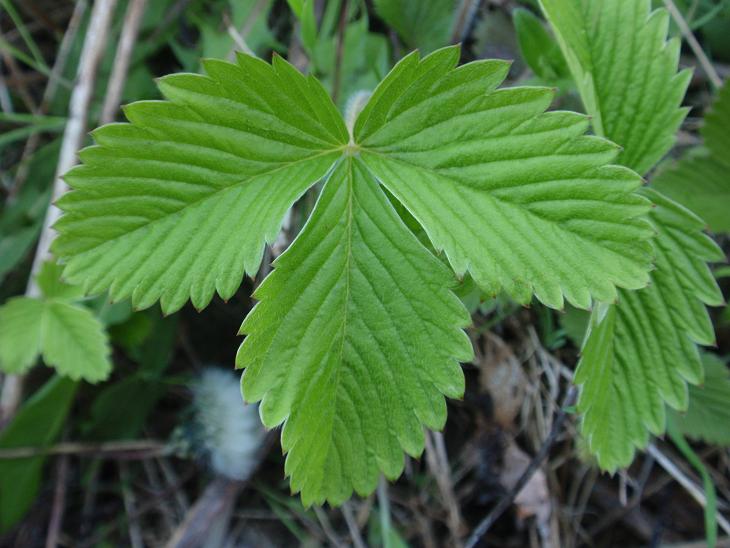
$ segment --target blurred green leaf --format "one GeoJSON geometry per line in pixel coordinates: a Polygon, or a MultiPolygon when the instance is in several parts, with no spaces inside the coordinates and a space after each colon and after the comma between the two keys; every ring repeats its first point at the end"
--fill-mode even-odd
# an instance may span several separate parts
{"type": "Polygon", "coordinates": [[[513,12],[513,20],[521,53],[527,64],[536,75],[548,81],[552,81],[570,77],[566,61],[556,41],[549,33],[539,18],[527,9],[519,8],[513,12]]]}
{"type": "Polygon", "coordinates": [[[452,30],[456,4],[454,0],[424,0],[416,2],[412,0],[374,0],[375,9],[378,15],[389,25],[395,29],[407,46],[419,49],[423,55],[449,44],[452,30]]]}
{"type": "Polygon", "coordinates": [[[720,161],[715,157],[702,150],[692,151],[679,161],[674,162],[660,171],[652,181],[652,187],[673,199],[697,214],[713,232],[730,232],[730,181],[728,177],[730,165],[720,161]]]}
{"type": "Polygon", "coordinates": [[[307,50],[312,51],[317,41],[317,24],[314,9],[314,4],[313,0],[305,0],[303,6],[301,16],[301,31],[302,43],[307,50]]]}
{"type": "Polygon", "coordinates": [[[4,234],[0,233],[0,282],[8,272],[14,268],[23,258],[29,250],[35,241],[38,235],[40,226],[33,225],[18,228],[14,231],[8,234],[4,234]]]}
{"type": "Polygon", "coordinates": [[[105,379],[111,371],[110,350],[106,333],[102,324],[87,308],[55,299],[44,300],[25,297],[15,297],[0,308],[0,370],[13,373],[23,372],[32,366],[41,354],[45,364],[54,368],[61,374],[74,379],[84,379],[90,382],[96,382],[105,379]]]}
{"type": "Polygon", "coordinates": [[[103,295],[96,300],[91,306],[95,311],[100,321],[107,326],[113,326],[121,324],[125,322],[132,316],[133,312],[132,303],[128,300],[124,300],[112,303],[107,295],[103,295]]]}
{"type": "Polygon", "coordinates": [[[78,286],[73,286],[62,281],[61,277],[63,270],[63,266],[59,265],[54,261],[47,261],[41,267],[40,271],[36,277],[36,281],[45,298],[50,299],[57,299],[73,301],[83,297],[84,293],[82,288],[78,286]]]}
{"type": "Polygon", "coordinates": [[[147,380],[135,375],[116,382],[104,388],[93,401],[90,412],[90,421],[85,432],[85,437],[96,440],[114,440],[133,439],[138,436],[143,427],[148,416],[161,396],[165,393],[166,387],[162,382],[147,380]],[[125,402],[134,402],[134,405],[125,405],[125,402]]]}
{"type": "MultiPolygon", "coordinates": [[[[77,383],[66,378],[54,376],[21,407],[14,419],[0,434],[0,449],[29,446],[43,448],[48,446],[58,438],[73,400],[77,387],[77,383]]],[[[43,466],[46,460],[43,455],[30,458],[0,460],[0,533],[5,533],[23,518],[38,494],[43,466]]]]}
{"type": "MultiPolygon", "coordinates": [[[[134,374],[101,389],[91,405],[90,414],[84,428],[85,437],[96,440],[132,439],[139,435],[149,415],[166,390],[166,386],[162,381],[162,375],[169,364],[177,330],[177,320],[175,316],[163,318],[157,312],[135,313],[126,324],[137,321],[133,318],[145,318],[147,327],[145,340],[127,349],[131,356],[140,366],[134,374]],[[134,401],[132,406],[119,403],[134,401]]],[[[115,331],[126,325],[115,326],[115,331]]]]}
{"type": "Polygon", "coordinates": [[[730,446],[730,373],[724,362],[719,357],[705,352],[702,356],[702,362],[704,369],[704,383],[699,386],[689,385],[689,405],[687,411],[683,413],[668,409],[668,420],[675,425],[678,432],[694,440],[700,440],[712,444],[730,446]]]}
{"type": "Polygon", "coordinates": [[[57,139],[38,150],[29,160],[28,171],[25,183],[14,201],[4,204],[0,212],[0,281],[26,257],[38,236],[50,198],[50,188],[55,172],[55,168],[61,141],[57,139]]]}
{"type": "Polygon", "coordinates": [[[590,312],[573,307],[568,305],[559,317],[561,326],[565,333],[571,340],[576,347],[581,348],[583,343],[590,319],[590,312]]]}
{"type": "Polygon", "coordinates": [[[290,7],[296,16],[297,18],[301,18],[303,9],[304,9],[305,0],[287,0],[290,7]]]}
{"type": "Polygon", "coordinates": [[[705,147],[697,147],[680,159],[659,172],[652,180],[652,186],[691,210],[703,219],[713,232],[730,232],[730,179],[727,174],[730,170],[730,95],[730,84],[726,83],[719,92],[705,119],[701,132],[705,147]]]}
{"type": "Polygon", "coordinates": [[[277,49],[278,45],[268,26],[267,21],[272,4],[272,0],[231,0],[223,3],[225,16],[217,10],[213,10],[195,19],[201,33],[200,43],[202,48],[197,57],[210,58],[229,58],[234,51],[239,51],[243,48],[238,46],[226,27],[221,27],[221,21],[228,19],[230,26],[240,37],[255,55],[263,55],[267,49],[277,49]]]}
{"type": "Polygon", "coordinates": [[[704,506],[704,516],[706,536],[706,541],[708,548],[715,548],[717,541],[717,497],[715,487],[707,468],[699,457],[690,446],[682,435],[672,423],[669,423],[667,430],[669,436],[685,458],[695,469],[700,475],[702,479],[706,502],[704,506]]]}
{"type": "Polygon", "coordinates": [[[131,315],[125,321],[117,325],[112,325],[109,329],[110,335],[114,343],[130,351],[144,342],[150,334],[154,324],[146,313],[136,313],[131,315]]]}
{"type": "Polygon", "coordinates": [[[41,132],[61,132],[65,126],[67,118],[48,116],[41,116],[18,114],[12,114],[0,113],[0,122],[15,123],[26,124],[21,127],[10,130],[4,130],[0,135],[0,150],[6,146],[20,140],[25,139],[31,135],[41,132]]]}
{"type": "MultiPolygon", "coordinates": [[[[387,40],[383,35],[369,32],[369,23],[367,17],[361,17],[347,25],[340,69],[340,87],[338,95],[338,105],[342,110],[351,96],[358,91],[374,89],[384,75],[389,69],[387,40]]],[[[337,62],[336,49],[337,40],[336,35],[326,35],[323,28],[312,54],[312,61],[325,88],[332,94],[334,83],[335,66],[337,62]]]]}

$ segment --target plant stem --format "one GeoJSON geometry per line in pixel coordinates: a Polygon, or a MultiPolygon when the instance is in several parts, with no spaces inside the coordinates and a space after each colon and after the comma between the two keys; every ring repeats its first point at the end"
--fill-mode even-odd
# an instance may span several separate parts
{"type": "Polygon", "coordinates": [[[110,77],[100,119],[101,125],[113,122],[120,104],[127,76],[129,65],[147,0],[130,0],[126,13],[119,43],[115,56],[112,73],[110,77]]]}

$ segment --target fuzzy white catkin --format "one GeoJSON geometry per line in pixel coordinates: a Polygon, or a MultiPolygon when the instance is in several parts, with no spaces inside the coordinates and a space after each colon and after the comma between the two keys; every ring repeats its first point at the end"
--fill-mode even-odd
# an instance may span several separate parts
{"type": "Polygon", "coordinates": [[[361,90],[352,94],[348,99],[345,110],[345,121],[352,140],[352,136],[354,131],[354,125],[358,115],[365,106],[372,95],[370,91],[361,90]]]}
{"type": "Polygon", "coordinates": [[[205,369],[193,387],[195,415],[200,435],[212,468],[217,473],[232,479],[243,480],[248,478],[258,463],[258,458],[266,433],[260,421],[257,405],[248,405],[243,402],[241,397],[239,376],[230,371],[211,367],[205,369]]]}

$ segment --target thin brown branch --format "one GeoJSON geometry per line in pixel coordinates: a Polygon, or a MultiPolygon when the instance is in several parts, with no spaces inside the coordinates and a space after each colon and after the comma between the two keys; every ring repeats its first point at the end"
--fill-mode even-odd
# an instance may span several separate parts
{"type": "Polygon", "coordinates": [[[129,471],[126,464],[122,462],[119,465],[119,470],[122,494],[125,511],[127,515],[127,521],[130,544],[133,548],[144,548],[144,544],[142,536],[142,532],[138,517],[136,498],[133,490],[130,485],[131,484],[129,471]]]}
{"type": "Polygon", "coordinates": [[[166,545],[169,548],[191,548],[199,546],[220,546],[236,499],[246,483],[222,477],[218,477],[209,483],[203,494],[191,508],[166,545]]]}
{"type": "Polygon", "coordinates": [[[479,8],[481,4],[481,0],[462,0],[460,7],[454,20],[454,24],[451,37],[451,43],[462,43],[469,33],[473,25],[479,8]]]}
{"type": "Polygon", "coordinates": [[[135,440],[133,441],[124,441],[97,443],[63,442],[50,447],[36,447],[32,446],[5,448],[0,449],[0,460],[30,458],[38,456],[59,455],[94,456],[104,455],[108,457],[112,456],[129,457],[137,455],[137,457],[150,458],[170,454],[171,450],[166,443],[155,440],[135,440]]]}
{"type": "Polygon", "coordinates": [[[687,42],[708,78],[714,88],[717,89],[722,86],[722,81],[720,77],[699,43],[693,33],[683,16],[672,0],[664,0],[664,4],[674,20],[684,38],[687,42]]]}
{"type": "Polygon", "coordinates": [[[436,480],[443,504],[448,513],[447,524],[451,538],[451,545],[460,547],[464,529],[464,523],[459,509],[459,505],[454,492],[450,469],[446,453],[443,436],[440,432],[433,432],[427,431],[425,438],[425,450],[426,461],[430,471],[436,480]]]}
{"type": "Polygon", "coordinates": [[[314,506],[313,509],[323,531],[330,544],[336,548],[344,548],[344,545],[334,530],[326,513],[320,506],[314,506]]]}
{"type": "MultiPolygon", "coordinates": [[[[651,442],[646,450],[668,474],[672,476],[704,510],[707,506],[707,499],[703,490],[695,484],[693,480],[684,473],[679,466],[677,466],[671,458],[666,455],[654,444],[651,442]]],[[[717,512],[716,516],[718,524],[727,534],[730,534],[730,522],[717,512]]]]}
{"type": "Polygon", "coordinates": [[[60,543],[58,542],[61,530],[65,508],[66,488],[69,464],[69,457],[65,455],[58,460],[57,468],[56,481],[52,508],[46,540],[45,548],[55,548],[60,543]]]}
{"type": "Polygon", "coordinates": [[[366,545],[361,535],[360,529],[351,507],[351,503],[348,501],[343,504],[341,508],[350,536],[352,543],[355,548],[366,548],[366,545]]]}
{"type": "Polygon", "coordinates": [[[119,43],[115,57],[99,124],[106,124],[113,121],[119,108],[135,43],[147,0],[130,0],[126,13],[119,43]]]}

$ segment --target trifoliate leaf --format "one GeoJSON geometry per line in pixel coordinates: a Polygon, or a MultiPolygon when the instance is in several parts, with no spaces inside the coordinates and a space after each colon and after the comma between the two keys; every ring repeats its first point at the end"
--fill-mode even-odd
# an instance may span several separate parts
{"type": "Polygon", "coordinates": [[[648,210],[648,202],[633,193],[641,181],[630,169],[604,165],[616,158],[616,147],[603,139],[583,135],[589,123],[585,117],[569,112],[543,113],[552,100],[552,91],[542,88],[495,89],[509,69],[503,61],[477,61],[455,70],[457,50],[446,48],[420,61],[414,53],[400,62],[377,89],[355,123],[355,139],[362,149],[362,159],[376,177],[419,220],[437,250],[444,250],[454,271],[461,276],[468,270],[482,289],[494,295],[503,289],[519,302],[528,303],[533,293],[546,305],[561,309],[564,296],[574,306],[589,308],[592,296],[601,301],[615,300],[615,286],[638,289],[646,284],[650,252],[650,228],[640,216],[648,210]]]}
{"type": "Polygon", "coordinates": [[[630,464],[635,448],[645,448],[651,433],[658,435],[665,431],[665,403],[679,410],[687,408],[687,381],[696,384],[702,381],[702,367],[696,343],[707,345],[714,343],[713,327],[703,303],[716,306],[722,302],[722,296],[705,261],[722,259],[722,252],[710,238],[700,232],[703,222],[687,210],[657,193],[646,190],[656,205],[650,216],[658,231],[656,240],[656,269],[652,274],[652,283],[646,288],[635,292],[621,291],[619,303],[615,306],[601,307],[594,311],[588,336],[574,381],[583,386],[577,409],[583,414],[582,429],[602,468],[611,470],[630,464]]]}
{"type": "Polygon", "coordinates": [[[52,250],[66,260],[65,277],[72,283],[82,283],[87,293],[98,293],[108,289],[114,301],[130,297],[136,306],[144,309],[158,300],[167,314],[178,309],[190,298],[198,309],[207,305],[216,290],[224,298],[230,298],[240,284],[244,271],[252,275],[258,270],[265,243],[274,241],[286,211],[303,192],[325,174],[348,139],[343,121],[318,81],[304,76],[277,56],[272,65],[241,54],[237,64],[210,60],[204,63],[208,76],[185,74],[163,77],[158,85],[168,101],[148,101],[131,104],[124,112],[132,124],[110,124],[93,132],[97,144],[79,153],[84,163],[65,176],[73,191],[65,195],[58,204],[65,214],[55,227],[61,233],[52,250]]]}
{"type": "MultiPolygon", "coordinates": [[[[594,310],[591,328],[576,375],[576,382],[583,385],[578,407],[583,414],[583,431],[602,468],[613,469],[630,464],[635,447],[645,447],[649,432],[661,434],[665,427],[664,402],[677,409],[686,408],[686,383],[701,381],[702,371],[696,344],[712,344],[715,335],[703,304],[719,305],[723,299],[704,261],[721,259],[722,255],[716,245],[701,232],[705,224],[683,207],[654,191],[646,193],[656,205],[650,216],[658,233],[655,239],[656,270],[651,273],[650,287],[636,292],[619,291],[619,303],[608,311],[601,305],[594,310]]],[[[596,132],[624,146],[618,161],[644,174],[672,147],[677,129],[687,112],[680,106],[689,78],[687,70],[677,73],[679,41],[667,41],[668,14],[662,9],[650,13],[650,0],[609,0],[598,2],[587,0],[541,0],[543,9],[554,28],[596,132]]]]}
{"type": "Polygon", "coordinates": [[[697,147],[680,160],[660,172],[652,181],[653,187],[686,206],[705,220],[712,231],[719,232],[730,232],[730,179],[728,175],[730,168],[730,94],[730,84],[725,83],[706,117],[701,132],[704,137],[706,148],[697,147]]]}
{"type": "Polygon", "coordinates": [[[17,297],[0,307],[0,370],[13,373],[23,372],[32,366],[41,355],[47,365],[55,368],[61,374],[77,380],[83,379],[93,383],[105,379],[111,370],[110,351],[104,327],[88,309],[55,299],[43,300],[24,297],[17,297]]]}
{"type": "Polygon", "coordinates": [[[201,308],[217,289],[223,298],[234,293],[244,273],[258,269],[264,243],[273,239],[286,209],[317,179],[328,180],[311,219],[255,294],[261,301],[241,326],[245,339],[236,361],[245,371],[242,386],[247,401],[261,400],[261,416],[269,427],[284,423],[282,440],[293,491],[301,491],[304,502],[342,502],[353,490],[365,494],[373,490],[380,472],[395,478],[403,467],[403,452],[417,456],[423,448],[423,427],[441,428],[445,419],[444,396],[460,397],[464,380],[457,362],[472,357],[468,341],[461,329],[470,321],[464,307],[448,288],[456,282],[445,261],[436,258],[403,222],[390,199],[403,204],[460,276],[467,273],[495,294],[503,287],[525,303],[533,292],[548,305],[560,307],[564,298],[585,309],[594,298],[611,301],[618,287],[643,288],[648,278],[651,228],[642,218],[650,202],[634,193],[641,180],[626,168],[605,165],[615,159],[617,148],[601,138],[584,136],[588,119],[572,113],[544,113],[553,98],[550,90],[534,88],[495,90],[508,70],[504,61],[475,62],[457,69],[459,48],[445,48],[421,60],[417,53],[404,58],[377,88],[356,119],[352,137],[321,86],[276,57],[272,65],[240,55],[237,65],[208,61],[207,76],[180,75],[162,79],[161,88],[168,101],[132,104],[127,113],[132,123],[108,126],[96,132],[98,145],[81,154],[84,164],[67,177],[74,190],[59,203],[66,213],[57,225],[61,235],[55,248],[67,265],[63,276],[93,292],[108,289],[115,299],[130,296],[139,307],[161,300],[164,311],[176,310],[189,298],[201,308]]]}
{"type": "Polygon", "coordinates": [[[655,165],[674,144],[676,132],[688,110],[680,107],[692,73],[686,70],[676,73],[681,43],[676,39],[666,41],[669,17],[665,10],[651,11],[651,0],[539,0],[562,48],[596,133],[614,141],[623,147],[618,161],[643,175],[655,165]]]}
{"type": "Polygon", "coordinates": [[[276,268],[254,294],[261,301],[243,323],[242,333],[249,334],[238,352],[237,366],[246,368],[241,384],[246,401],[262,401],[260,411],[264,423],[271,428],[285,422],[281,444],[289,454],[285,465],[294,492],[301,491],[303,503],[342,503],[354,490],[363,495],[374,491],[381,469],[389,479],[398,477],[404,465],[403,451],[418,457],[424,446],[423,425],[439,430],[447,419],[444,396],[461,397],[465,382],[458,362],[472,359],[470,341],[460,329],[471,321],[461,302],[447,289],[455,282],[448,269],[409,232],[359,159],[344,158],[330,177],[303,232],[275,264],[276,268]]]}
{"type": "Polygon", "coordinates": [[[669,418],[682,434],[696,440],[701,440],[711,444],[730,445],[730,385],[730,373],[725,363],[713,354],[705,353],[701,355],[704,369],[704,381],[702,386],[689,386],[689,405],[685,414],[669,410],[669,418]]]}

